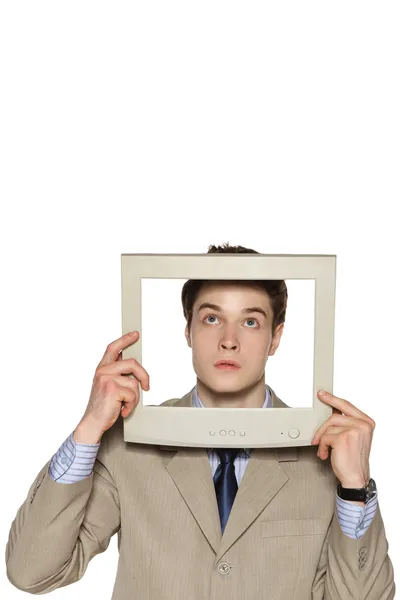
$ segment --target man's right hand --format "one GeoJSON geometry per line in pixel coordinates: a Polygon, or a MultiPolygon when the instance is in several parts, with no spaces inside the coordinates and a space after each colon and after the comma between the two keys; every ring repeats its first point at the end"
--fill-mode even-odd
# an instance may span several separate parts
{"type": "Polygon", "coordinates": [[[120,415],[125,419],[139,402],[139,382],[144,390],[149,391],[149,374],[134,358],[122,360],[121,351],[135,342],[139,339],[139,332],[133,331],[110,343],[107,347],[103,357],[96,369],[89,401],[85,412],[73,436],[75,441],[79,443],[99,443],[104,432],[110,429],[120,415]],[[129,374],[133,374],[134,378],[128,377],[129,374]]]}

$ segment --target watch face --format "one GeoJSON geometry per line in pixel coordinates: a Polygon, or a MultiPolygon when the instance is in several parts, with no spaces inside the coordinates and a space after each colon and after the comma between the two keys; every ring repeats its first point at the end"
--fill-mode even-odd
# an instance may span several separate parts
{"type": "Polygon", "coordinates": [[[371,478],[368,483],[366,487],[366,498],[369,499],[377,494],[377,490],[375,481],[371,478]]]}

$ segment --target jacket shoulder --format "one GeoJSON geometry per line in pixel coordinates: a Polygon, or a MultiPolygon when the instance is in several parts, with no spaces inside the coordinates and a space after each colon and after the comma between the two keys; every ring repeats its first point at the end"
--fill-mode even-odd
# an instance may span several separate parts
{"type": "Polygon", "coordinates": [[[160,404],[159,406],[173,406],[177,404],[179,402],[180,398],[171,398],[173,399],[169,399],[160,404]]]}

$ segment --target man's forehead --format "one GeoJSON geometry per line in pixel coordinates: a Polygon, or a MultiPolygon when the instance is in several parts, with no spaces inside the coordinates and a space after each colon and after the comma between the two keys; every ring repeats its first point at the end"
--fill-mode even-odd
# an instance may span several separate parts
{"type": "Polygon", "coordinates": [[[246,297],[254,299],[257,298],[257,301],[267,307],[270,308],[269,298],[266,291],[262,288],[249,283],[220,283],[208,282],[203,285],[198,294],[194,304],[196,308],[201,304],[207,301],[209,301],[215,304],[220,304],[235,295],[240,296],[245,303],[246,297]]]}

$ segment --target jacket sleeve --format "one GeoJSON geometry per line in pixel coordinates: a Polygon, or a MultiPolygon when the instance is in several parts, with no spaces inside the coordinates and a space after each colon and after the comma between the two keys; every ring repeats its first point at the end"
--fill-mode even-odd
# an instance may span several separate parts
{"type": "Polygon", "coordinates": [[[120,503],[116,485],[107,467],[107,431],[101,441],[91,474],[77,482],[66,484],[59,483],[50,476],[49,469],[51,460],[44,465],[31,486],[27,497],[19,509],[11,525],[5,554],[8,580],[17,588],[32,594],[43,594],[73,583],[82,578],[91,559],[97,554],[104,552],[108,546],[111,538],[120,528],[120,503]]]}
{"type": "Polygon", "coordinates": [[[341,528],[336,509],[324,541],[312,588],[312,600],[376,600],[392,600],[395,596],[394,569],[387,551],[389,547],[378,501],[375,514],[369,526],[361,536],[354,539],[345,533],[341,528]]]}

